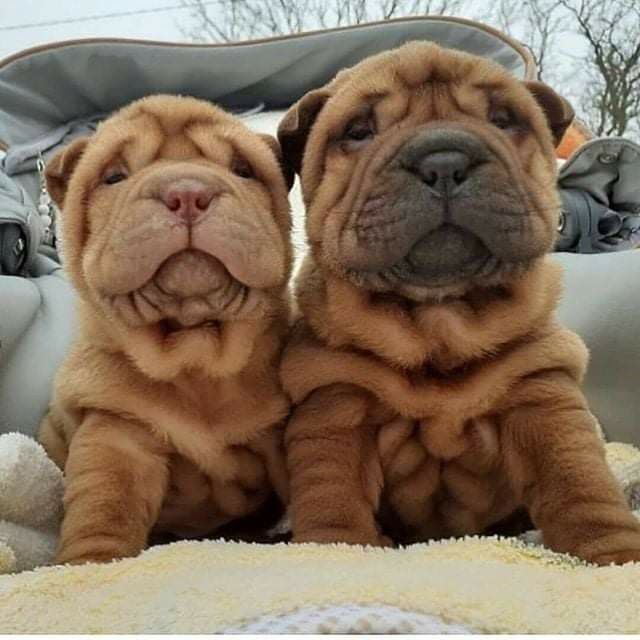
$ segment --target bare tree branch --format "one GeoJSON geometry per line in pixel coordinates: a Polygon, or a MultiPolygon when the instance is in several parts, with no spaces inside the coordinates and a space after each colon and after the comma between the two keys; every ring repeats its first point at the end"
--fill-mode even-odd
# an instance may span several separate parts
{"type": "Polygon", "coordinates": [[[587,44],[588,53],[579,70],[584,79],[581,98],[581,107],[587,121],[597,134],[623,136],[629,131],[637,130],[640,117],[640,3],[636,0],[617,0],[605,3],[598,0],[559,0],[560,4],[574,19],[578,32],[587,44]]]}
{"type": "Polygon", "coordinates": [[[486,16],[487,21],[495,23],[500,29],[509,35],[523,42],[530,50],[535,61],[539,77],[552,83],[558,80],[556,70],[553,66],[546,64],[550,60],[557,60],[557,42],[560,35],[567,27],[567,13],[563,11],[559,0],[499,0],[494,6],[493,11],[486,16]]]}
{"type": "Polygon", "coordinates": [[[349,25],[410,15],[453,15],[461,13],[467,5],[472,4],[471,0],[383,0],[379,1],[365,0],[271,0],[219,0],[213,4],[198,0],[181,0],[182,5],[190,9],[190,25],[182,30],[184,35],[195,42],[229,42],[234,40],[256,38],[317,29],[349,25]]]}

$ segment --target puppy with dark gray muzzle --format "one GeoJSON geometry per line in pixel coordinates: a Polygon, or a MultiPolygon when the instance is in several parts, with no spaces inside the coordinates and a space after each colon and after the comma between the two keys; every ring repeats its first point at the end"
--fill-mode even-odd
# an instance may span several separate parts
{"type": "Polygon", "coordinates": [[[278,129],[283,153],[301,177],[310,250],[295,287],[302,315],[283,359],[282,379],[296,406],[286,434],[294,540],[301,541],[385,544],[480,533],[526,509],[549,547],[601,564],[640,560],[640,528],[605,462],[604,450],[580,386],[589,354],[579,337],[559,325],[553,315],[560,292],[560,268],[545,255],[552,249],[559,214],[554,147],[573,118],[570,106],[543,83],[521,82],[490,61],[425,43],[411,43],[346,69],[324,88],[310,92],[291,108],[278,129]]]}

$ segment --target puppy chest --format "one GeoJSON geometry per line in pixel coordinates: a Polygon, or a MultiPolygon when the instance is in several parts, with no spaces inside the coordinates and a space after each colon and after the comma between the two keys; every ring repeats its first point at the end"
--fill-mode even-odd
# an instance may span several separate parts
{"type": "Polygon", "coordinates": [[[369,411],[367,422],[377,426],[377,445],[381,455],[390,461],[405,447],[414,448],[424,456],[441,460],[452,460],[464,455],[473,456],[481,466],[489,466],[498,456],[499,452],[498,415],[475,415],[475,412],[435,411],[423,417],[419,414],[410,418],[400,416],[398,409],[379,400],[369,411]]]}
{"type": "Polygon", "coordinates": [[[163,425],[172,432],[172,441],[180,440],[180,434],[185,433],[187,438],[204,437],[205,432],[209,432],[212,438],[218,438],[223,433],[230,434],[224,437],[225,441],[241,442],[252,438],[283,419],[288,414],[289,402],[277,383],[277,371],[273,370],[261,376],[245,374],[215,381],[185,376],[171,388],[167,389],[167,400],[176,397],[180,399],[179,407],[170,407],[180,414],[180,425],[174,425],[167,422],[163,425]]]}
{"type": "Polygon", "coordinates": [[[245,474],[253,473],[252,452],[259,452],[263,458],[274,449],[282,437],[282,423],[289,410],[288,399],[277,389],[241,390],[235,381],[230,383],[196,387],[181,395],[181,402],[178,406],[161,405],[155,415],[156,420],[150,419],[163,439],[169,443],[173,453],[185,459],[211,477],[230,482],[245,474]]]}
{"type": "Polygon", "coordinates": [[[387,528],[393,528],[395,537],[409,541],[455,535],[477,533],[509,514],[516,506],[508,486],[502,463],[497,422],[489,417],[467,419],[461,422],[448,418],[413,420],[397,417],[382,424],[377,431],[377,450],[383,481],[380,509],[380,515],[387,528]]]}
{"type": "Polygon", "coordinates": [[[259,455],[245,447],[228,447],[218,461],[225,471],[221,474],[205,471],[192,461],[178,454],[171,456],[169,463],[169,480],[155,530],[174,534],[180,537],[195,537],[209,534],[222,525],[255,512],[267,499],[273,491],[268,472],[267,461],[259,455]]]}

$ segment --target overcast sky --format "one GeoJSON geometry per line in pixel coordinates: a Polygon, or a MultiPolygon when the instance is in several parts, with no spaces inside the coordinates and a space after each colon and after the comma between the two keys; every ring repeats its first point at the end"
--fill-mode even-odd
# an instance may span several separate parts
{"type": "Polygon", "coordinates": [[[179,5],[181,0],[88,0],[0,0],[0,54],[0,58],[34,45],[74,38],[97,37],[120,37],[171,40],[183,40],[177,23],[186,23],[189,14],[188,10],[183,9],[153,13],[129,17],[123,17],[52,26],[5,30],[1,28],[29,23],[79,18],[86,16],[179,5]]]}

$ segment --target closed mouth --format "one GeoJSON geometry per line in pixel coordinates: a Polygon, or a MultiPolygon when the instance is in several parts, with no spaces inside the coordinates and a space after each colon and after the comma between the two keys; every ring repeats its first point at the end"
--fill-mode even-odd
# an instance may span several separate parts
{"type": "Polygon", "coordinates": [[[220,329],[221,325],[220,321],[214,320],[209,320],[193,325],[184,325],[174,318],[165,318],[159,322],[157,326],[164,337],[168,337],[183,332],[193,330],[209,330],[213,332],[218,333],[220,329]]]}

